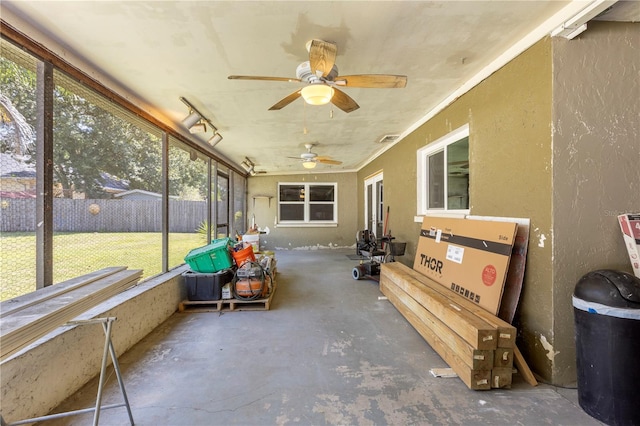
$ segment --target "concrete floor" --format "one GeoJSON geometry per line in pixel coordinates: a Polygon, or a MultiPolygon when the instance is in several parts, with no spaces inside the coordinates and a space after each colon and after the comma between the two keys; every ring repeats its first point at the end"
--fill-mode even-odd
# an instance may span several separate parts
{"type": "MultiPolygon", "coordinates": [[[[448,367],[388,301],[380,300],[377,281],[353,281],[350,271],[357,262],[347,258],[353,250],[277,251],[278,266],[277,289],[269,311],[214,313],[177,313],[119,359],[135,422],[139,425],[278,425],[292,424],[313,425],[335,424],[346,425],[601,425],[578,406],[576,390],[540,385],[534,389],[515,374],[512,388],[507,390],[471,391],[457,378],[434,378],[428,369],[448,367]]],[[[58,412],[93,406],[98,382],[93,381],[63,404],[58,412]]],[[[124,407],[101,411],[100,425],[127,425],[129,421],[124,407]]],[[[115,376],[110,374],[103,404],[122,402],[115,376]]],[[[48,421],[47,425],[91,424],[92,414],[48,421]]]]}

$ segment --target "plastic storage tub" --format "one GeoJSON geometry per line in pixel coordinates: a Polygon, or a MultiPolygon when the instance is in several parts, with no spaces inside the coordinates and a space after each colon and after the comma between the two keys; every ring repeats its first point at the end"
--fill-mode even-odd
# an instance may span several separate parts
{"type": "Polygon", "coordinates": [[[611,426],[640,425],[638,386],[640,382],[640,372],[638,356],[640,352],[640,280],[628,273],[610,270],[597,270],[584,275],[577,283],[574,292],[573,301],[576,331],[576,357],[578,385],[578,401],[584,411],[593,417],[611,426]]]}
{"type": "Polygon", "coordinates": [[[222,297],[222,287],[233,279],[234,273],[232,269],[225,269],[225,270],[210,274],[187,271],[182,274],[184,278],[187,289],[187,299],[190,301],[209,301],[220,300],[222,297]]]}
{"type": "Polygon", "coordinates": [[[193,271],[203,273],[213,273],[228,268],[232,266],[232,260],[228,248],[233,242],[229,237],[224,239],[214,240],[211,244],[191,250],[184,259],[193,271]]]}

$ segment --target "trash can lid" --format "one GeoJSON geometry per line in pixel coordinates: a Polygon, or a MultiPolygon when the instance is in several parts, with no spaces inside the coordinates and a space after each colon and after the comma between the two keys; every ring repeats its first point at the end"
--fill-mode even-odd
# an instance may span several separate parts
{"type": "Polygon", "coordinates": [[[577,283],[574,292],[574,296],[587,301],[599,303],[606,306],[628,308],[640,309],[640,279],[626,272],[604,269],[590,272],[584,275],[577,283]]]}

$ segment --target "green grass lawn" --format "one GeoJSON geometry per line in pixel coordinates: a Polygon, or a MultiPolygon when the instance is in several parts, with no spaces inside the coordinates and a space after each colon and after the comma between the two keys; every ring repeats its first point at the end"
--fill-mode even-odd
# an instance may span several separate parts
{"type": "MultiPolygon", "coordinates": [[[[162,273],[162,248],[161,233],[61,233],[54,236],[53,245],[53,282],[57,283],[110,266],[126,266],[130,269],[143,269],[143,278],[162,273]]],[[[0,300],[5,300],[34,291],[36,287],[36,242],[34,233],[9,233],[3,232],[0,236],[0,300]]],[[[194,233],[171,233],[169,237],[169,268],[184,264],[184,258],[192,248],[204,246],[206,242],[202,234],[194,233]]]]}

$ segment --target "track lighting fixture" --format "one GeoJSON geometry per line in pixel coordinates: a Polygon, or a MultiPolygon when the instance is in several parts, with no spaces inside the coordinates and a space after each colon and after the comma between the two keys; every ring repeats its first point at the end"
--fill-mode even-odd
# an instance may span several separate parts
{"type": "Polygon", "coordinates": [[[200,133],[204,133],[207,131],[206,124],[204,121],[200,121],[189,128],[189,132],[192,134],[200,133]]]}
{"type": "Polygon", "coordinates": [[[208,140],[208,142],[212,147],[214,146],[222,140],[224,138],[217,132],[215,132],[213,136],[208,140]]]}
{"type": "Polygon", "coordinates": [[[241,167],[248,173],[252,176],[256,176],[255,168],[254,170],[255,164],[247,157],[244,158],[246,159],[240,163],[241,167]]]}
{"type": "Polygon", "coordinates": [[[190,110],[190,112],[188,116],[182,121],[183,125],[189,129],[201,120],[201,118],[200,114],[192,110],[190,110]]]}
{"type": "Polygon", "coordinates": [[[248,159],[245,159],[241,164],[242,168],[247,172],[251,172],[250,171],[252,167],[252,163],[251,165],[248,159]]]}
{"type": "Polygon", "coordinates": [[[207,141],[212,147],[219,143],[223,138],[216,127],[212,123],[209,119],[204,116],[188,101],[183,97],[178,98],[189,108],[189,114],[186,118],[182,120],[182,124],[188,129],[191,134],[206,133],[209,129],[213,131],[213,135],[207,141]]]}

